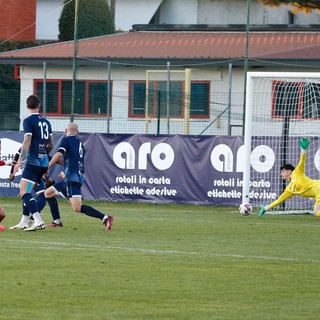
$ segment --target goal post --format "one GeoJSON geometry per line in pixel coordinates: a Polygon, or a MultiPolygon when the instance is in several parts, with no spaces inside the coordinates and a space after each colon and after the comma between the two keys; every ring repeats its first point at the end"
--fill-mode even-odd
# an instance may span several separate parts
{"type": "MultiPolygon", "coordinates": [[[[244,144],[242,158],[244,162],[243,169],[242,203],[251,203],[253,207],[269,204],[278,198],[287,184],[280,178],[280,166],[288,162],[296,167],[300,158],[300,148],[298,142],[301,137],[307,137],[312,141],[307,151],[307,160],[305,166],[305,174],[312,179],[320,179],[319,133],[320,129],[320,73],[282,72],[248,72],[247,76],[244,144]]],[[[274,209],[271,213],[308,213],[312,211],[315,200],[296,196],[289,199],[274,209]]]]}

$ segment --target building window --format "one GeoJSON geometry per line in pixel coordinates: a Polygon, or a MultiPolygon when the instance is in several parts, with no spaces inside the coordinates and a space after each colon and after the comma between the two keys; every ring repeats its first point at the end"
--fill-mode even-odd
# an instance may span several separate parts
{"type": "Polygon", "coordinates": [[[290,11],[288,11],[288,24],[290,25],[294,25],[296,22],[296,15],[290,11]]]}
{"type": "Polygon", "coordinates": [[[320,119],[320,84],[307,82],[306,83],[300,82],[291,82],[273,81],[273,89],[272,114],[273,118],[282,118],[287,117],[295,119],[320,119]]]}
{"type": "MultiPolygon", "coordinates": [[[[170,82],[170,90],[168,95],[167,92],[167,82],[163,81],[150,81],[148,87],[148,93],[145,81],[129,81],[129,117],[135,117],[140,118],[145,117],[147,109],[148,116],[156,118],[159,114],[162,118],[168,116],[174,118],[183,118],[185,106],[186,98],[184,91],[184,81],[174,81],[170,82]]],[[[191,82],[190,113],[190,118],[209,118],[209,113],[210,81],[196,81],[191,82]]]]}
{"type": "MultiPolygon", "coordinates": [[[[87,80],[83,81],[79,80],[76,82],[75,99],[75,107],[74,114],[85,115],[99,115],[106,116],[107,112],[108,86],[108,82],[104,81],[93,81],[87,80]]],[[[71,114],[72,92],[72,80],[46,80],[46,113],[50,115],[64,115],[66,116],[71,114]]],[[[41,102],[43,100],[43,80],[35,80],[35,92],[39,97],[41,102]]],[[[111,102],[112,100],[110,95],[110,116],[111,114],[111,102]]],[[[110,83],[110,91],[112,95],[112,83],[110,83]]]]}

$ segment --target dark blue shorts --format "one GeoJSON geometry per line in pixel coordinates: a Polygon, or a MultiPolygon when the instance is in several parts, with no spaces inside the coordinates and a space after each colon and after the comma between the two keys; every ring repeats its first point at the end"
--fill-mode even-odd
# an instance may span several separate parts
{"type": "Polygon", "coordinates": [[[23,170],[22,175],[22,179],[35,183],[40,184],[41,182],[42,177],[47,171],[47,167],[36,166],[34,165],[26,164],[25,168],[23,170]]]}
{"type": "Polygon", "coordinates": [[[68,198],[77,197],[81,197],[81,188],[82,184],[79,184],[81,183],[71,181],[66,183],[68,198]]]}
{"type": "Polygon", "coordinates": [[[42,181],[38,184],[37,182],[35,185],[33,189],[34,192],[38,195],[44,192],[45,190],[45,185],[43,181],[43,179],[40,180],[42,181]]]}
{"type": "Polygon", "coordinates": [[[68,197],[67,190],[67,186],[65,182],[65,181],[62,180],[58,182],[53,185],[53,186],[59,193],[62,197],[66,198],[68,197]]]}

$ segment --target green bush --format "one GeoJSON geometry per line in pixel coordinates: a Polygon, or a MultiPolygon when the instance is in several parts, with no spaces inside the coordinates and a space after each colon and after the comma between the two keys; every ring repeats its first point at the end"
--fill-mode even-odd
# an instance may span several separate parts
{"type": "MultiPolygon", "coordinates": [[[[112,15],[106,0],[93,0],[89,1],[85,0],[78,0],[78,27],[77,38],[80,39],[109,34],[113,34],[115,31],[112,15]]],[[[75,1],[66,4],[69,0],[65,0],[65,5],[61,14],[59,22],[59,40],[63,41],[74,40],[75,1]]]]}

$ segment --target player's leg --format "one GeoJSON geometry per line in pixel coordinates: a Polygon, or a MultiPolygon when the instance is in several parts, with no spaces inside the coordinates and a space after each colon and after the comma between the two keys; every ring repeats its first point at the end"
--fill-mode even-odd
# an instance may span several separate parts
{"type": "MultiPolygon", "coordinates": [[[[38,205],[38,209],[40,213],[43,209],[46,203],[46,198],[45,200],[44,193],[45,187],[43,181],[42,183],[42,180],[40,184],[35,184],[33,190],[33,191],[36,195],[36,200],[38,205]]],[[[27,207],[23,204],[22,207],[22,214],[29,217],[28,221],[29,225],[30,223],[33,224],[34,222],[33,216],[31,215],[27,207]]]]}
{"type": "Polygon", "coordinates": [[[320,217],[320,199],[317,199],[315,204],[314,207],[313,213],[316,217],[320,217]]]}
{"type": "Polygon", "coordinates": [[[66,192],[65,185],[64,181],[59,181],[61,182],[56,183],[48,188],[46,189],[44,194],[49,205],[53,221],[51,224],[47,224],[48,227],[62,227],[63,225],[61,220],[60,213],[57,200],[56,197],[57,196],[61,195],[62,197],[66,197],[66,192]]]}
{"type": "Polygon", "coordinates": [[[27,164],[23,172],[21,182],[24,182],[20,188],[20,194],[22,198],[24,203],[32,215],[33,215],[34,221],[33,225],[24,231],[33,231],[45,229],[45,225],[40,214],[37,202],[33,197],[31,193],[33,187],[35,183],[40,184],[43,175],[46,173],[47,169],[46,167],[37,166],[29,165],[27,164]],[[32,184],[32,187],[29,186],[32,184]]]}
{"type": "Polygon", "coordinates": [[[35,185],[34,187],[34,191],[36,194],[36,200],[39,212],[41,212],[45,206],[46,204],[46,199],[44,195],[45,187],[45,185],[42,179],[40,183],[35,185]]]}
{"type": "MultiPolygon", "coordinates": [[[[6,215],[4,209],[0,207],[0,223],[1,223],[3,219],[4,219],[6,215]]],[[[0,232],[5,230],[5,227],[1,225],[0,226],[0,232]]]]}
{"type": "Polygon", "coordinates": [[[31,205],[33,208],[35,200],[32,196],[31,193],[34,186],[34,182],[21,178],[20,185],[20,195],[22,198],[22,205],[23,211],[20,222],[17,224],[11,227],[8,228],[12,230],[21,229],[27,229],[28,227],[28,223],[31,205]]]}
{"type": "Polygon", "coordinates": [[[110,230],[113,222],[113,217],[109,215],[110,216],[106,215],[92,207],[91,206],[82,204],[81,189],[81,184],[72,182],[71,181],[68,185],[69,200],[71,204],[74,211],[83,213],[88,216],[100,219],[103,223],[105,226],[106,230],[110,230]]]}

